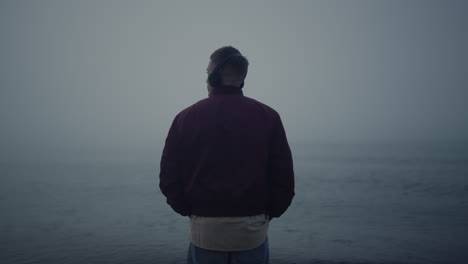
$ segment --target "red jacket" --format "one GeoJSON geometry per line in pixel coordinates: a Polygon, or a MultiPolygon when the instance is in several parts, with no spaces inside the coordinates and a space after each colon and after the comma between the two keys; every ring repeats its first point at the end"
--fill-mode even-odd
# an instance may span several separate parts
{"type": "Polygon", "coordinates": [[[278,217],[284,213],[291,203],[294,195],[294,176],[292,155],[279,114],[272,108],[251,98],[244,96],[240,88],[226,86],[214,91],[208,98],[201,100],[180,112],[174,119],[168,133],[160,162],[160,189],[167,198],[167,203],[178,213],[184,216],[193,214],[201,216],[246,216],[266,213],[272,218],[278,217]]]}

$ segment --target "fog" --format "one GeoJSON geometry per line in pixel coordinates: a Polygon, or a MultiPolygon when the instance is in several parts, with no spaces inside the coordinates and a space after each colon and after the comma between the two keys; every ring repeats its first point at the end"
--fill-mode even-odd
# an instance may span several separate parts
{"type": "Polygon", "coordinates": [[[220,46],[231,45],[239,49],[251,62],[243,94],[265,103],[280,112],[290,143],[314,142],[467,141],[468,55],[468,5],[466,1],[186,1],[4,1],[0,3],[0,156],[1,160],[60,158],[77,154],[134,153],[159,151],[174,116],[183,109],[207,97],[206,70],[210,54],[220,46]]]}

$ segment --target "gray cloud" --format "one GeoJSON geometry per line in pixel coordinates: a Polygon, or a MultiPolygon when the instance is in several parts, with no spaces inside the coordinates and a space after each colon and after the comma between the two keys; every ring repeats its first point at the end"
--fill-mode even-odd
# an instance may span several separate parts
{"type": "Polygon", "coordinates": [[[468,121],[466,117],[468,40],[466,30],[468,5],[463,1],[273,1],[266,3],[248,1],[228,3],[216,1],[195,1],[182,4],[174,1],[1,1],[0,6],[0,114],[1,122],[0,141],[2,158],[51,155],[79,152],[117,151],[142,148],[151,149],[162,144],[172,119],[180,110],[206,97],[205,70],[211,52],[222,45],[234,45],[249,58],[251,65],[244,90],[245,95],[266,103],[279,111],[291,142],[317,141],[394,140],[468,140],[468,121]]]}

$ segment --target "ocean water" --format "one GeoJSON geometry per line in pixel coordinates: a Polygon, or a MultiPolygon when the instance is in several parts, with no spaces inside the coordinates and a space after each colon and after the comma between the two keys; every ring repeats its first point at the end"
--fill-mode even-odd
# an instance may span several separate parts
{"type": "MultiPolygon", "coordinates": [[[[290,209],[280,218],[270,222],[269,236],[271,263],[468,263],[468,145],[451,143],[359,144],[305,144],[291,144],[296,176],[296,195],[290,209]]],[[[188,218],[177,215],[167,206],[158,186],[160,149],[156,149],[149,154],[134,154],[117,158],[54,161],[0,162],[0,263],[45,263],[185,263],[188,245],[188,218]]]]}

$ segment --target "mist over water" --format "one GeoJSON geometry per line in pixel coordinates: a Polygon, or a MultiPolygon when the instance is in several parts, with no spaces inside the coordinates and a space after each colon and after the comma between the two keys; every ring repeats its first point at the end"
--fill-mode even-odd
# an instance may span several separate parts
{"type": "Polygon", "coordinates": [[[0,5],[0,263],[184,263],[188,244],[188,220],[172,212],[158,188],[159,162],[167,133],[174,116],[184,108],[207,97],[205,81],[209,55],[220,46],[234,45],[251,61],[243,93],[270,106],[280,113],[292,150],[296,175],[296,197],[285,215],[271,223],[269,234],[272,263],[460,263],[465,261],[468,229],[468,144],[467,91],[468,1],[270,1],[266,3],[251,1],[220,2],[207,0],[182,3],[175,1],[4,1],[0,5]]]}
{"type": "Polygon", "coordinates": [[[189,105],[207,97],[206,72],[210,54],[223,45],[234,45],[250,60],[249,72],[245,81],[244,94],[275,108],[281,114],[290,142],[354,141],[468,141],[468,121],[466,117],[468,41],[466,28],[468,5],[466,1],[348,1],[342,3],[326,1],[271,1],[267,4],[249,1],[226,3],[206,0],[181,4],[171,1],[11,1],[0,2],[0,120],[0,159],[13,159],[59,157],[77,153],[122,152],[146,148],[153,149],[163,142],[174,116],[189,105]]]}
{"type": "MultiPolygon", "coordinates": [[[[294,155],[296,178],[296,196],[291,207],[282,217],[271,221],[269,235],[272,263],[349,263],[462,263],[468,256],[465,251],[468,216],[468,146],[441,144],[404,144],[301,144],[291,146],[294,155]]],[[[1,163],[0,168],[2,178],[0,208],[3,213],[0,222],[0,258],[3,263],[185,263],[188,244],[188,218],[174,214],[158,189],[158,166],[143,155],[138,159],[126,162],[108,160],[99,162],[87,161],[1,163]]]]}

